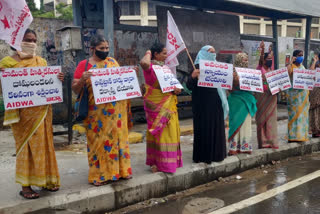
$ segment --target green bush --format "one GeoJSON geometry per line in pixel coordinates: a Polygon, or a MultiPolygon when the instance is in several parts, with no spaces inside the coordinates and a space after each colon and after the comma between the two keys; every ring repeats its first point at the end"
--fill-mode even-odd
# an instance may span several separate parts
{"type": "Polygon", "coordinates": [[[45,12],[41,10],[35,9],[31,11],[33,16],[33,17],[48,18],[56,18],[71,21],[73,20],[73,12],[72,5],[66,5],[62,3],[59,3],[56,7],[56,12],[60,15],[56,17],[55,16],[54,11],[45,12]]]}

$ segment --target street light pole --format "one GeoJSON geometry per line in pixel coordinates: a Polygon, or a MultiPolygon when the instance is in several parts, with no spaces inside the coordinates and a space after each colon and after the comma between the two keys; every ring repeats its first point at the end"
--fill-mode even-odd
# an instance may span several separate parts
{"type": "Polygon", "coordinates": [[[114,4],[113,0],[105,0],[103,1],[104,13],[104,33],[106,38],[109,42],[109,52],[110,56],[114,56],[114,12],[113,8],[114,4]]]}

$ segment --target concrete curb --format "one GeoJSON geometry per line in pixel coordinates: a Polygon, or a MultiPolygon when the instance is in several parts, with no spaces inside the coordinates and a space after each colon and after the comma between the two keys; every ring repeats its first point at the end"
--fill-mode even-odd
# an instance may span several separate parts
{"type": "Polygon", "coordinates": [[[224,161],[210,164],[201,163],[178,169],[175,174],[168,174],[162,173],[150,174],[143,176],[143,179],[136,177],[128,181],[122,181],[110,185],[99,187],[94,187],[79,191],[75,191],[65,194],[41,198],[37,200],[33,200],[22,203],[14,203],[5,207],[0,207],[0,214],[8,213],[13,214],[40,211],[44,213],[51,213],[55,210],[64,211],[72,211],[76,213],[104,211],[116,209],[152,198],[160,197],[212,181],[221,177],[229,176],[264,164],[294,156],[308,154],[320,150],[320,139],[311,139],[311,141],[303,143],[291,143],[284,146],[277,150],[265,149],[255,150],[251,155],[243,154],[228,157],[224,161]]]}

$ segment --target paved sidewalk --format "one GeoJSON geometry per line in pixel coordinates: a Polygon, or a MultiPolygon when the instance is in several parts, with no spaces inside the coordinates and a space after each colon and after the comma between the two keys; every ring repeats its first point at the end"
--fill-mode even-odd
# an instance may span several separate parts
{"type": "MultiPolygon", "coordinates": [[[[301,144],[295,143],[287,144],[285,139],[287,131],[287,120],[279,120],[278,126],[280,146],[279,150],[264,149],[256,150],[257,146],[257,142],[255,137],[253,137],[253,143],[255,150],[252,155],[243,154],[226,158],[223,162],[208,164],[201,163],[199,164],[192,163],[192,149],[193,135],[182,136],[181,139],[184,167],[177,170],[175,174],[158,173],[152,174],[149,169],[145,164],[145,143],[133,144],[130,145],[132,159],[133,179],[126,181],[121,181],[108,185],[100,187],[95,187],[87,183],[88,169],[87,158],[85,148],[85,144],[75,144],[63,148],[57,147],[57,157],[61,180],[62,185],[60,191],[53,193],[41,191],[41,198],[36,200],[28,200],[21,198],[18,194],[20,186],[15,183],[15,157],[11,156],[15,153],[14,141],[10,130],[0,132],[0,171],[1,175],[0,182],[0,214],[5,213],[22,213],[34,211],[36,213],[70,213],[91,212],[105,210],[110,210],[118,208],[154,197],[159,197],[211,181],[220,177],[226,176],[276,160],[283,159],[290,156],[299,155],[320,150],[320,140],[314,138],[309,142],[301,144]]],[[[66,142],[66,137],[60,136],[54,138],[57,145],[66,142]]],[[[192,124],[192,120],[182,120],[181,125],[188,125],[192,124]]],[[[142,131],[144,124],[135,128],[137,132],[142,131]]],[[[256,126],[253,124],[253,136],[256,136],[256,126]]]]}
{"type": "MultiPolygon", "coordinates": [[[[131,131],[130,129],[129,140],[130,144],[140,143],[144,141],[145,139],[146,132],[147,126],[144,122],[143,124],[139,123],[141,124],[135,124],[131,131]]],[[[193,122],[192,118],[188,119],[180,120],[180,128],[181,136],[183,136],[193,134],[193,122]]],[[[85,128],[80,124],[78,124],[74,126],[74,134],[76,137],[74,138],[74,142],[80,143],[86,141],[85,134],[85,128]]],[[[277,117],[278,115],[278,120],[284,120],[288,118],[287,107],[284,105],[278,105],[278,112],[277,117]]],[[[255,124],[255,118],[253,118],[251,123],[255,124]]]]}

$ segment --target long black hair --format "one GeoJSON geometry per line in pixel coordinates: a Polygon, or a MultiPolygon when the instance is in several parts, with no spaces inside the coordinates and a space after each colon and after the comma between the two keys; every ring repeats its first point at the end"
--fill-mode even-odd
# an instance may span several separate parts
{"type": "Polygon", "coordinates": [[[154,59],[155,55],[155,53],[161,53],[165,47],[164,44],[160,43],[156,42],[158,43],[154,43],[150,49],[151,51],[152,56],[151,59],[154,59]]]}
{"type": "Polygon", "coordinates": [[[104,36],[99,34],[92,36],[90,42],[90,47],[93,48],[97,47],[99,45],[103,42],[107,42],[108,44],[108,40],[106,40],[104,36]]]}
{"type": "Polygon", "coordinates": [[[300,53],[304,51],[297,49],[299,50],[295,50],[293,53],[293,57],[297,57],[299,54],[300,53]]]}

